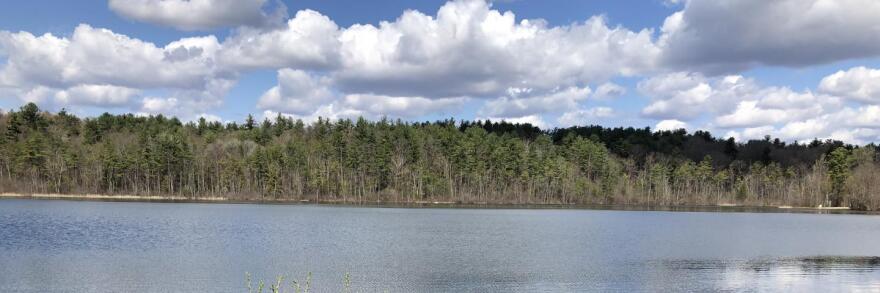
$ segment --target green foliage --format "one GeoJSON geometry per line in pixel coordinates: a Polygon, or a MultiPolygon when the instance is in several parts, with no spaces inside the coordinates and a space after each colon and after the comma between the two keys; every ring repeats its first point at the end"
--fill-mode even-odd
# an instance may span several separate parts
{"type": "Polygon", "coordinates": [[[46,156],[45,145],[45,141],[42,135],[34,135],[29,137],[28,137],[24,144],[20,145],[19,151],[17,156],[19,164],[19,169],[26,172],[23,174],[33,174],[40,176],[45,170],[46,156]]]}
{"type": "Polygon", "coordinates": [[[739,201],[743,201],[747,199],[749,193],[748,188],[745,182],[741,180],[740,180],[736,182],[735,189],[735,198],[739,201]]]}
{"type": "Polygon", "coordinates": [[[851,173],[851,169],[854,163],[854,159],[850,150],[841,147],[836,149],[829,154],[827,162],[828,168],[828,173],[831,183],[831,200],[833,206],[838,206],[842,199],[843,194],[845,191],[845,184],[851,173]]]}
{"type": "Polygon", "coordinates": [[[210,122],[203,118],[184,124],[174,117],[104,114],[83,120],[64,111],[54,114],[42,112],[32,103],[0,117],[0,192],[53,192],[184,196],[194,198],[213,196],[237,199],[367,202],[382,201],[417,202],[510,203],[689,204],[738,203],[819,205],[830,193],[835,204],[846,202],[851,169],[859,165],[870,171],[877,162],[876,145],[852,149],[832,141],[791,144],[769,139],[743,143],[713,138],[708,132],[652,132],[648,129],[580,127],[542,131],[531,125],[484,121],[474,122],[448,120],[420,123],[384,120],[344,119],[333,121],[322,118],[309,124],[280,115],[258,122],[251,114],[243,124],[210,122]]]}

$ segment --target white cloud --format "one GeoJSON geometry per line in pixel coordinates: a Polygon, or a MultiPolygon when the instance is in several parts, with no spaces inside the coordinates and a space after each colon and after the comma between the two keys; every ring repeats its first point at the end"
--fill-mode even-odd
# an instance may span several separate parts
{"type": "Polygon", "coordinates": [[[627,90],[623,87],[617,84],[611,82],[607,82],[598,86],[593,96],[595,99],[604,100],[614,99],[626,94],[627,90]]]}
{"type": "Polygon", "coordinates": [[[791,122],[782,127],[779,131],[778,136],[792,140],[807,140],[818,137],[827,132],[829,127],[828,122],[823,119],[809,119],[807,120],[791,122]]]}
{"type": "Polygon", "coordinates": [[[217,68],[214,56],[221,46],[214,36],[184,38],[159,47],[152,43],[82,24],[78,26],[70,37],[58,37],[51,34],[35,36],[27,32],[13,33],[0,30],[0,47],[6,55],[6,63],[0,63],[0,87],[17,92],[20,99],[26,101],[38,100],[45,105],[51,101],[41,98],[44,91],[54,92],[55,102],[64,105],[80,105],[117,107],[128,104],[133,96],[146,89],[168,90],[174,98],[194,100],[192,104],[207,109],[222,104],[222,98],[235,82],[236,74],[217,68]]]}
{"type": "Polygon", "coordinates": [[[778,0],[774,1],[760,0],[692,0],[687,2],[683,10],[668,17],[663,26],[660,44],[663,49],[663,62],[670,66],[708,72],[727,72],[741,70],[761,65],[802,66],[826,63],[847,59],[880,56],[880,42],[875,41],[880,25],[880,2],[872,0],[778,0]]]}
{"type": "Polygon", "coordinates": [[[880,141],[880,106],[872,105],[856,108],[846,107],[838,110],[828,109],[820,115],[810,115],[794,119],[771,120],[762,125],[731,130],[727,132],[726,137],[734,137],[738,140],[747,139],[761,139],[767,135],[780,138],[789,141],[806,141],[814,139],[836,139],[851,143],[861,144],[880,141]]]}
{"type": "Polygon", "coordinates": [[[480,115],[496,117],[515,117],[552,112],[560,112],[572,109],[578,108],[579,103],[587,99],[590,95],[592,91],[589,87],[571,87],[563,89],[557,89],[545,94],[535,95],[531,90],[525,91],[511,89],[507,92],[513,93],[513,95],[487,101],[480,111],[480,115]]]}
{"type": "MultiPolygon", "coordinates": [[[[783,105],[779,105],[772,107],[760,107],[769,101],[765,98],[760,100],[747,100],[740,102],[732,113],[722,115],[715,118],[718,126],[726,128],[739,127],[751,127],[781,123],[815,117],[835,108],[837,105],[827,104],[824,105],[820,104],[803,105],[799,108],[797,103],[793,103],[787,106],[783,105]]],[[[772,98],[772,93],[777,88],[772,88],[762,92],[770,92],[772,98]]],[[[811,100],[817,100],[817,98],[811,96],[811,100]]],[[[833,101],[835,98],[828,97],[826,98],[833,101]]]]}
{"type": "Polygon", "coordinates": [[[148,97],[144,97],[142,101],[141,109],[145,112],[149,114],[160,114],[172,112],[179,107],[179,101],[175,98],[148,97]]]}
{"type": "Polygon", "coordinates": [[[344,30],[340,38],[343,69],[334,74],[341,88],[350,91],[363,91],[394,95],[424,95],[430,97],[463,96],[500,96],[509,88],[530,88],[545,90],[599,81],[618,75],[630,75],[652,69],[658,51],[651,38],[651,31],[632,32],[623,28],[609,28],[602,17],[593,17],[584,22],[565,26],[550,27],[542,20],[517,20],[512,12],[499,12],[483,1],[452,1],[443,5],[434,17],[415,11],[406,11],[396,22],[383,22],[377,27],[370,25],[357,25],[344,30]]]}
{"type": "Polygon", "coordinates": [[[31,102],[39,104],[48,103],[51,96],[55,95],[56,91],[50,88],[41,86],[37,86],[26,90],[18,90],[16,91],[18,95],[23,102],[31,102]]]}
{"type": "Polygon", "coordinates": [[[373,117],[382,116],[413,118],[424,115],[448,113],[448,111],[459,108],[466,100],[466,98],[452,98],[432,99],[421,97],[396,97],[366,94],[351,94],[344,97],[341,104],[350,109],[361,111],[373,117]]]}
{"type": "Polygon", "coordinates": [[[809,141],[815,139],[836,139],[832,134],[827,121],[821,118],[790,122],[779,127],[768,125],[744,128],[738,131],[732,131],[728,132],[728,137],[734,137],[737,141],[756,140],[763,139],[767,136],[775,138],[779,138],[786,141],[809,141]]]}
{"type": "Polygon", "coordinates": [[[431,99],[423,97],[402,97],[367,94],[351,94],[343,95],[332,90],[332,81],[325,77],[313,76],[302,70],[284,69],[278,71],[278,85],[265,92],[257,104],[258,108],[277,113],[283,113],[297,117],[313,120],[319,117],[347,117],[364,116],[370,118],[376,118],[384,116],[409,118],[413,118],[423,115],[440,113],[459,108],[467,98],[439,98],[431,99]]]}
{"type": "Polygon", "coordinates": [[[172,27],[184,30],[198,30],[224,27],[251,26],[257,27],[269,25],[275,20],[286,17],[286,8],[281,2],[277,2],[278,6],[272,14],[263,10],[268,0],[109,0],[108,5],[111,10],[124,17],[134,20],[172,27]]]}
{"type": "Polygon", "coordinates": [[[734,75],[708,78],[700,74],[679,72],[652,77],[639,83],[639,91],[653,99],[642,111],[643,116],[666,119],[657,124],[657,129],[675,129],[694,122],[704,124],[703,128],[726,131],[725,136],[739,139],[760,139],[769,135],[791,141],[847,137],[859,142],[876,140],[880,137],[870,137],[880,126],[880,107],[872,105],[860,107],[856,109],[848,107],[841,98],[825,93],[815,93],[809,90],[794,91],[787,87],[762,87],[752,79],[734,75]]]}
{"type": "Polygon", "coordinates": [[[660,131],[666,131],[682,129],[686,129],[690,126],[688,124],[682,121],[671,119],[667,120],[663,120],[656,124],[655,129],[655,130],[660,131]]]}
{"type": "Polygon", "coordinates": [[[468,102],[483,102],[475,116],[547,126],[583,124],[632,114],[654,119],[658,128],[701,127],[745,138],[773,135],[788,139],[844,137],[859,141],[872,141],[880,131],[880,70],[858,66],[829,75],[813,91],[761,85],[752,78],[721,73],[768,65],[804,66],[860,57],[880,56],[880,43],[873,41],[880,23],[880,4],[867,0],[737,0],[665,0],[668,5],[681,5],[681,10],[667,17],[657,33],[652,29],[637,31],[608,24],[602,15],[558,27],[540,19],[517,19],[514,13],[496,10],[489,1],[457,0],[445,3],[435,14],[407,11],[392,20],[341,27],[322,13],[304,9],[284,23],[285,6],[265,0],[110,0],[110,8],[127,18],[190,30],[237,26],[224,41],[212,36],[185,38],[163,45],[83,24],[66,36],[0,31],[0,94],[51,106],[126,107],[146,115],[159,113],[196,119],[223,105],[223,98],[235,85],[239,75],[258,70],[277,70],[278,83],[264,92],[254,104],[267,115],[281,113],[306,120],[385,116],[411,118],[459,113],[468,102]],[[634,76],[642,79],[636,91],[650,99],[639,113],[598,105],[626,95],[628,89],[610,81],[634,76]]]}
{"type": "Polygon", "coordinates": [[[60,91],[55,94],[56,103],[63,105],[83,105],[116,107],[121,106],[128,106],[132,98],[139,94],[139,90],[130,88],[107,85],[79,85],[60,91]]]}
{"type": "Polygon", "coordinates": [[[285,117],[302,120],[305,123],[311,123],[317,121],[319,118],[332,120],[343,119],[355,119],[359,117],[365,117],[364,112],[356,110],[341,108],[334,104],[328,104],[320,107],[315,111],[311,113],[303,115],[273,111],[271,110],[264,110],[263,115],[264,118],[273,118],[280,114],[285,117]]]}
{"type": "Polygon", "coordinates": [[[652,70],[659,51],[653,42],[651,30],[635,32],[619,27],[609,27],[600,16],[566,26],[548,26],[544,20],[517,20],[512,12],[493,10],[490,4],[479,0],[458,0],[445,3],[434,16],[412,10],[404,12],[396,21],[339,28],[332,20],[314,11],[302,10],[282,28],[275,30],[241,30],[224,42],[220,57],[221,63],[234,68],[267,68],[318,69],[326,71],[340,91],[348,93],[366,93],[391,96],[415,96],[438,98],[465,96],[474,97],[494,97],[503,95],[508,88],[532,88],[543,91],[598,82],[620,75],[631,75],[652,70]]]}
{"type": "Polygon", "coordinates": [[[761,87],[752,79],[736,75],[708,78],[696,73],[677,72],[653,77],[639,83],[639,92],[651,98],[651,102],[642,110],[643,116],[660,119],[673,119],[687,121],[708,117],[713,119],[716,126],[724,128],[752,127],[790,122],[818,116],[839,109],[843,104],[839,98],[826,95],[817,95],[810,91],[796,92],[786,87],[761,87]]]}
{"type": "Polygon", "coordinates": [[[502,121],[511,123],[520,124],[530,124],[534,126],[538,127],[542,129],[547,129],[551,126],[540,116],[536,115],[526,115],[528,116],[514,117],[479,117],[474,120],[481,121],[485,121],[502,122],[502,121]]]}
{"type": "Polygon", "coordinates": [[[720,125],[722,127],[750,127],[762,125],[775,124],[786,120],[786,111],[781,109],[763,109],[757,107],[757,101],[744,101],[739,104],[734,112],[729,114],[720,116],[715,119],[720,125]]]}
{"type": "Polygon", "coordinates": [[[880,70],[868,68],[862,66],[855,67],[845,71],[841,70],[822,79],[819,85],[819,90],[826,93],[843,97],[865,103],[876,104],[880,104],[880,70]]]}
{"type": "Polygon", "coordinates": [[[577,125],[598,124],[596,120],[612,117],[615,115],[615,111],[609,107],[593,107],[595,108],[582,109],[566,112],[557,119],[558,124],[564,127],[577,125]]]}
{"type": "Polygon", "coordinates": [[[669,6],[673,6],[681,4],[685,2],[685,0],[663,0],[664,5],[669,6]]]}
{"type": "Polygon", "coordinates": [[[329,80],[325,78],[311,76],[306,72],[299,70],[283,69],[278,71],[278,85],[270,89],[262,95],[256,106],[261,109],[272,109],[276,111],[298,114],[304,114],[312,112],[319,106],[333,101],[336,97],[330,87],[329,80]]]}
{"type": "Polygon", "coordinates": [[[214,36],[199,38],[186,38],[169,44],[163,48],[104,29],[97,29],[87,25],[78,25],[70,39],[47,34],[38,37],[26,32],[13,33],[0,31],[0,45],[8,52],[8,59],[0,74],[5,83],[19,86],[37,84],[55,87],[63,87],[81,84],[107,84],[119,86],[140,87],[197,88],[204,87],[206,80],[214,71],[212,54],[219,48],[219,44],[214,36]]]}
{"type": "Polygon", "coordinates": [[[480,114],[490,117],[538,117],[542,113],[559,114],[581,108],[581,104],[591,93],[586,84],[600,84],[595,99],[613,99],[627,90],[606,80],[622,75],[627,76],[653,71],[659,50],[654,43],[651,30],[634,31],[607,25],[602,15],[563,26],[549,26],[546,21],[517,19],[513,13],[494,10],[489,2],[478,0],[457,0],[446,3],[433,15],[407,10],[397,20],[340,28],[330,18],[312,10],[299,11],[294,18],[269,26],[264,25],[274,19],[265,0],[247,1],[201,0],[185,1],[111,0],[109,7],[127,18],[190,30],[242,25],[221,43],[215,36],[185,38],[162,46],[82,23],[67,38],[50,34],[35,36],[27,32],[0,32],[0,53],[8,59],[0,65],[0,89],[22,99],[75,106],[127,107],[145,114],[191,115],[218,107],[241,73],[261,69],[278,69],[278,84],[265,92],[255,105],[259,109],[304,116],[322,114],[414,117],[450,111],[472,98],[508,97],[489,102],[480,114]]]}
{"type": "MultiPolygon", "coordinates": [[[[580,108],[580,103],[592,93],[585,84],[599,83],[601,90],[595,98],[611,99],[626,93],[623,87],[606,81],[612,77],[654,71],[654,61],[659,51],[653,42],[651,30],[635,32],[619,27],[608,27],[603,17],[593,17],[585,21],[565,26],[548,26],[544,20],[517,20],[513,13],[494,10],[488,2],[477,0],[459,0],[445,3],[434,16],[415,11],[406,11],[397,20],[340,28],[326,16],[311,10],[301,11],[282,28],[271,30],[241,29],[224,42],[218,58],[224,67],[239,70],[262,68],[282,68],[320,72],[322,92],[329,91],[340,98],[333,102],[334,111],[354,110],[372,113],[380,109],[392,111],[386,114],[403,116],[394,105],[408,105],[408,109],[453,107],[465,98],[481,98],[502,97],[488,101],[478,115],[490,117],[523,117],[548,113],[560,113],[580,108]],[[366,106],[361,100],[377,101],[375,105],[366,106]]],[[[279,85],[266,92],[258,105],[259,109],[301,115],[328,108],[326,94],[319,98],[302,93],[284,94],[284,82],[279,75],[279,85]]],[[[296,88],[316,88],[310,85],[296,88]]]]}
{"type": "Polygon", "coordinates": [[[743,138],[748,139],[761,139],[768,135],[774,135],[776,131],[773,126],[761,126],[757,127],[751,127],[743,129],[743,138]]]}
{"type": "MultiPolygon", "coordinates": [[[[728,129],[746,128],[741,130],[731,130],[739,138],[754,139],[769,135],[788,140],[810,140],[814,138],[826,139],[843,137],[844,133],[853,134],[849,137],[863,141],[870,140],[865,136],[875,132],[869,129],[880,127],[876,122],[880,122],[880,109],[875,106],[865,106],[855,109],[847,106],[840,97],[830,95],[827,89],[817,94],[808,90],[797,92],[785,87],[762,87],[753,86],[747,91],[741,92],[736,107],[726,111],[722,109],[709,114],[713,121],[712,126],[728,129]],[[859,133],[857,139],[854,133],[859,133]]],[[[827,84],[828,77],[822,82],[827,84]]]]}
{"type": "Polygon", "coordinates": [[[336,24],[326,16],[311,10],[303,10],[296,13],[295,17],[289,20],[285,26],[277,29],[268,30],[250,29],[243,29],[223,42],[223,48],[218,58],[224,66],[241,69],[266,68],[280,68],[289,67],[299,69],[324,69],[338,66],[340,41],[338,39],[341,32],[336,24]]]}
{"type": "Polygon", "coordinates": [[[880,106],[876,105],[872,105],[868,106],[863,106],[855,109],[853,108],[846,108],[830,115],[829,120],[838,121],[835,125],[840,126],[844,126],[847,128],[873,128],[880,129],[880,106]]]}
{"type": "Polygon", "coordinates": [[[710,98],[713,96],[713,90],[707,79],[701,75],[692,73],[679,72],[652,77],[637,84],[640,93],[651,98],[652,102],[641,111],[644,116],[661,119],[692,119],[705,112],[710,98]]]}
{"type": "Polygon", "coordinates": [[[800,109],[809,108],[826,104],[832,107],[842,104],[839,98],[827,95],[815,94],[808,90],[801,92],[796,92],[786,87],[768,87],[761,90],[751,96],[759,99],[758,106],[774,109],[800,109]]]}
{"type": "Polygon", "coordinates": [[[880,140],[880,130],[873,128],[858,128],[854,129],[839,129],[834,131],[829,137],[829,138],[842,141],[849,143],[855,144],[862,145],[870,143],[875,143],[880,140]]]}
{"type": "Polygon", "coordinates": [[[223,122],[223,120],[219,116],[211,114],[206,113],[202,113],[198,115],[197,114],[196,120],[193,121],[197,121],[199,118],[203,118],[207,121],[205,122],[223,122]]]}

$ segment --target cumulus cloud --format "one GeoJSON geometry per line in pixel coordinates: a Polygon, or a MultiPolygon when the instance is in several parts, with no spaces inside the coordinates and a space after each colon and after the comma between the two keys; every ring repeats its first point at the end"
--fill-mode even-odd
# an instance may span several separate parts
{"type": "Polygon", "coordinates": [[[134,114],[140,116],[162,115],[175,117],[185,122],[195,122],[203,118],[208,122],[223,122],[222,118],[216,115],[208,113],[203,113],[195,112],[196,107],[193,101],[187,100],[179,100],[173,97],[145,97],[140,101],[139,110],[134,114]]]}
{"type": "Polygon", "coordinates": [[[192,99],[204,109],[221,104],[221,99],[234,83],[237,74],[219,69],[213,59],[221,45],[214,36],[185,38],[170,43],[163,47],[104,29],[96,28],[84,24],[78,25],[70,37],[61,37],[50,34],[36,36],[28,32],[0,32],[0,47],[5,54],[6,62],[0,65],[0,86],[21,94],[15,95],[26,101],[49,101],[44,98],[50,92],[55,97],[54,102],[64,105],[121,106],[128,104],[144,89],[154,89],[169,90],[176,99],[192,99]]]}
{"type": "Polygon", "coordinates": [[[277,70],[277,83],[260,94],[253,105],[267,115],[287,115],[305,120],[387,116],[405,118],[457,114],[466,105],[483,105],[476,112],[477,118],[531,123],[543,127],[592,123],[613,117],[641,116],[657,123],[658,130],[694,126],[744,138],[759,138],[769,134],[791,139],[844,137],[858,142],[879,139],[880,70],[863,67],[842,70],[824,78],[813,90],[761,85],[755,79],[727,73],[767,65],[798,67],[863,57],[880,56],[880,43],[873,41],[880,23],[880,4],[867,0],[777,0],[699,0],[663,1],[682,10],[670,15],[658,30],[648,29],[637,31],[608,24],[604,16],[595,16],[565,25],[552,25],[541,19],[519,19],[512,12],[496,10],[488,0],[456,0],[445,3],[435,12],[404,11],[397,19],[342,27],[321,12],[304,9],[288,20],[282,3],[265,0],[110,0],[109,7],[126,18],[189,30],[235,27],[224,40],[209,36],[185,38],[163,45],[83,24],[66,36],[0,31],[0,94],[55,107],[125,107],[143,114],[170,114],[196,119],[219,107],[240,75],[259,70],[277,70]],[[636,114],[605,106],[632,90],[610,81],[641,78],[635,90],[648,101],[636,114]]]}
{"type": "Polygon", "coordinates": [[[652,39],[652,30],[634,32],[621,27],[609,27],[601,15],[566,26],[548,26],[544,20],[517,20],[513,13],[494,10],[488,2],[477,0],[459,0],[445,3],[434,16],[412,10],[404,12],[395,22],[382,21],[377,25],[359,24],[341,29],[329,18],[317,12],[308,10],[301,11],[282,28],[271,30],[241,30],[224,42],[220,55],[222,63],[235,67],[276,69],[287,67],[294,69],[327,71],[340,91],[392,96],[418,96],[430,98],[460,97],[495,97],[503,95],[508,88],[532,88],[545,91],[601,81],[619,75],[631,75],[652,70],[659,51],[652,39]]]}
{"type": "MultiPolygon", "coordinates": [[[[807,141],[815,139],[839,139],[844,132],[834,132],[827,120],[820,118],[815,118],[801,121],[795,121],[779,126],[768,125],[744,128],[739,130],[732,130],[726,134],[729,137],[733,137],[737,140],[743,140],[762,139],[768,136],[778,138],[789,141],[807,141]]],[[[855,142],[852,140],[846,140],[850,142],[855,142]]]]}
{"type": "Polygon", "coordinates": [[[474,120],[481,121],[487,121],[500,122],[502,121],[511,123],[522,124],[530,124],[534,126],[538,127],[542,129],[549,129],[551,126],[541,116],[537,115],[525,115],[527,116],[515,117],[479,117],[474,120]]]}
{"type": "Polygon", "coordinates": [[[79,25],[70,38],[57,37],[51,34],[35,36],[27,32],[12,33],[8,32],[0,32],[0,45],[8,52],[8,59],[0,74],[6,83],[19,85],[28,84],[38,84],[61,87],[79,84],[99,84],[103,83],[121,86],[143,87],[198,88],[205,86],[206,77],[213,73],[213,53],[220,47],[217,39],[213,36],[201,38],[186,38],[170,43],[162,49],[154,44],[114,33],[110,30],[93,28],[88,25],[79,25]]]}
{"type": "Polygon", "coordinates": [[[112,107],[117,106],[127,106],[131,103],[132,98],[140,94],[140,90],[125,87],[121,87],[109,85],[78,85],[58,92],[54,95],[57,103],[64,105],[72,104],[77,105],[106,106],[112,107]]]}
{"type": "Polygon", "coordinates": [[[198,115],[197,116],[195,120],[197,120],[196,121],[202,118],[203,118],[207,121],[205,122],[221,122],[223,121],[222,118],[216,115],[206,113],[202,113],[198,115]]]}
{"type": "Polygon", "coordinates": [[[386,116],[401,118],[413,118],[424,115],[439,113],[459,108],[467,99],[462,97],[446,98],[405,97],[368,94],[343,94],[336,91],[332,88],[332,80],[326,77],[312,75],[302,70],[284,69],[278,71],[278,84],[264,93],[258,102],[258,108],[275,113],[280,113],[312,121],[318,117],[331,118],[352,118],[356,116],[363,116],[371,118],[386,116]]]}
{"type": "Polygon", "coordinates": [[[733,112],[719,116],[715,118],[718,126],[726,128],[739,127],[750,127],[795,121],[818,116],[838,108],[841,104],[837,98],[829,96],[817,96],[810,92],[796,93],[787,88],[781,88],[771,87],[757,92],[749,96],[745,96],[743,101],[739,102],[733,112]],[[779,97],[788,97],[790,102],[781,104],[779,97]]]}
{"type": "MultiPolygon", "coordinates": [[[[698,73],[677,72],[652,77],[640,82],[637,87],[641,94],[651,98],[651,102],[641,111],[644,116],[657,119],[693,119],[711,110],[710,108],[725,104],[730,95],[718,95],[710,80],[698,73]]],[[[715,81],[716,86],[730,90],[736,91],[752,85],[746,84],[741,84],[741,78],[731,77],[723,80],[715,81]]]]}
{"type": "Polygon", "coordinates": [[[602,84],[597,87],[593,97],[600,100],[606,100],[613,99],[617,98],[626,94],[627,90],[623,87],[617,84],[611,82],[607,82],[602,84]]]}
{"type": "Polygon", "coordinates": [[[868,68],[863,67],[855,67],[845,71],[841,70],[822,79],[819,85],[819,90],[826,93],[843,97],[865,103],[876,104],[880,104],[880,70],[868,68]]]}
{"type": "Polygon", "coordinates": [[[727,137],[733,137],[738,140],[753,139],[760,139],[768,135],[790,141],[806,141],[814,139],[835,139],[851,143],[862,144],[880,141],[880,107],[872,105],[855,108],[845,107],[839,110],[830,110],[821,115],[789,121],[784,123],[774,123],[758,126],[733,129],[727,132],[727,137]]]}
{"type": "Polygon", "coordinates": [[[880,25],[880,2],[869,0],[780,0],[776,1],[756,0],[689,0],[685,5],[684,9],[668,17],[661,29],[660,45],[663,49],[662,63],[669,66],[713,73],[737,71],[761,65],[804,66],[855,58],[871,57],[880,55],[880,42],[875,41],[880,25]]]}
{"type": "Polygon", "coordinates": [[[364,94],[353,94],[344,96],[342,105],[363,111],[371,116],[385,116],[410,118],[414,118],[422,115],[447,113],[450,110],[459,108],[467,99],[459,97],[454,98],[431,99],[423,97],[398,97],[364,94]]]}
{"type": "Polygon", "coordinates": [[[715,119],[718,123],[720,127],[730,128],[735,127],[749,127],[763,125],[774,124],[791,120],[787,116],[788,111],[781,109],[766,109],[757,107],[757,101],[743,101],[737,106],[736,110],[732,113],[720,116],[715,119]]]}
{"type": "Polygon", "coordinates": [[[782,87],[765,87],[741,97],[741,100],[732,111],[720,112],[713,120],[715,126],[723,128],[751,128],[782,125],[782,129],[775,134],[780,137],[795,140],[801,140],[808,138],[823,137],[824,130],[829,125],[845,125],[848,118],[841,117],[837,118],[832,116],[839,111],[845,110],[844,103],[837,97],[813,93],[809,91],[795,92],[788,88],[782,87]]]}
{"type": "Polygon", "coordinates": [[[301,119],[306,122],[315,121],[319,118],[330,119],[354,119],[360,117],[375,119],[384,117],[412,119],[427,115],[445,114],[458,109],[468,99],[460,98],[430,99],[422,97],[397,97],[362,94],[354,94],[341,97],[329,103],[318,105],[313,111],[296,113],[290,112],[280,112],[269,109],[264,110],[264,116],[269,117],[280,114],[286,117],[301,119]]]}
{"type": "Polygon", "coordinates": [[[60,89],[43,86],[37,86],[25,88],[6,88],[0,87],[0,95],[16,97],[23,103],[32,102],[50,110],[58,110],[62,108],[74,108],[78,106],[89,106],[103,108],[132,108],[136,106],[141,93],[140,89],[107,85],[83,84],[64,89],[60,89]]]}
{"type": "Polygon", "coordinates": [[[310,76],[306,71],[287,69],[278,70],[278,85],[270,89],[262,95],[257,104],[257,107],[263,109],[271,109],[284,112],[298,114],[305,114],[313,111],[319,106],[330,102],[334,100],[336,95],[331,91],[329,79],[325,78],[310,76]]]}
{"type": "Polygon", "coordinates": [[[563,127],[567,126],[597,124],[598,120],[605,118],[613,117],[615,115],[615,111],[609,107],[596,107],[592,108],[575,110],[563,113],[557,120],[558,124],[563,127]]]}
{"type": "Polygon", "coordinates": [[[480,111],[480,115],[496,117],[514,117],[553,112],[558,112],[578,108],[579,103],[587,99],[590,95],[592,91],[589,87],[571,87],[564,89],[557,89],[545,94],[540,94],[534,95],[532,90],[514,89],[508,90],[509,96],[505,96],[494,100],[487,101],[480,111]]]}
{"type": "Polygon", "coordinates": [[[171,112],[179,107],[179,101],[175,98],[148,97],[145,97],[142,101],[142,105],[141,109],[148,114],[152,114],[154,113],[159,114],[171,112]]]}
{"type": "Polygon", "coordinates": [[[241,69],[269,68],[326,69],[338,66],[340,45],[339,37],[341,33],[338,26],[326,16],[311,10],[303,10],[296,13],[295,17],[289,20],[284,27],[270,30],[248,29],[242,29],[236,34],[225,40],[218,59],[226,66],[241,69]]]}
{"type": "Polygon", "coordinates": [[[641,111],[643,116],[659,119],[673,119],[687,121],[705,117],[714,117],[715,126],[726,128],[749,127],[788,122],[816,116],[839,108],[842,104],[840,99],[832,96],[817,94],[810,91],[796,92],[786,87],[761,87],[755,80],[736,75],[709,78],[697,73],[678,72],[653,77],[639,83],[638,88],[641,93],[651,98],[651,102],[641,111]]]}
{"type": "Polygon", "coordinates": [[[52,98],[58,91],[48,87],[38,86],[29,88],[18,88],[0,87],[0,94],[7,96],[12,96],[17,98],[24,103],[32,102],[39,104],[48,104],[53,102],[52,98]]]}
{"type": "Polygon", "coordinates": [[[279,115],[293,119],[299,119],[306,123],[311,123],[316,121],[319,119],[330,120],[345,119],[355,119],[359,117],[364,117],[364,113],[361,111],[341,108],[334,104],[328,104],[320,107],[311,113],[302,115],[290,113],[278,112],[271,110],[264,110],[263,114],[263,118],[273,118],[279,115]]]}
{"type": "Polygon", "coordinates": [[[851,128],[871,128],[880,129],[880,106],[874,105],[864,106],[856,108],[846,108],[832,116],[832,120],[838,121],[842,121],[844,126],[851,128]]]}
{"type": "MultiPolygon", "coordinates": [[[[820,86],[820,93],[808,90],[796,91],[787,87],[761,86],[753,79],[735,75],[716,77],[706,77],[700,74],[679,72],[651,77],[639,83],[639,92],[651,98],[651,102],[642,110],[643,116],[664,120],[657,124],[657,129],[672,129],[703,124],[700,128],[726,132],[725,136],[739,139],[760,139],[768,135],[791,141],[802,141],[815,139],[843,139],[848,142],[861,143],[880,140],[880,106],[869,104],[854,108],[837,94],[859,92],[859,86],[841,87],[849,89],[841,92],[832,91],[830,86],[820,86]]],[[[827,81],[842,78],[846,74],[836,73],[822,80],[826,84],[835,84],[827,81]]]]}
{"type": "Polygon", "coordinates": [[[264,9],[267,4],[267,0],[109,0],[108,5],[111,10],[124,17],[139,21],[172,27],[183,30],[197,30],[227,27],[247,26],[260,27],[271,24],[275,21],[286,17],[286,8],[282,2],[275,2],[277,6],[273,12],[266,12],[264,9]]]}
{"type": "Polygon", "coordinates": [[[517,20],[513,13],[494,10],[485,1],[453,1],[441,6],[435,18],[417,11],[406,11],[396,22],[383,22],[377,27],[370,25],[355,25],[341,33],[343,69],[335,74],[341,88],[353,91],[366,91],[394,95],[423,95],[431,97],[460,96],[500,96],[510,87],[523,87],[547,90],[602,80],[617,75],[631,75],[651,69],[658,51],[651,38],[651,30],[635,32],[619,27],[609,27],[602,16],[593,17],[583,22],[564,26],[551,27],[541,20],[517,20]]]}
{"type": "Polygon", "coordinates": [[[667,120],[663,120],[657,123],[655,127],[655,130],[660,131],[669,131],[673,130],[686,129],[690,126],[685,122],[673,119],[669,119],[667,120]]]}
{"type": "MultiPolygon", "coordinates": [[[[239,70],[272,69],[305,71],[320,75],[322,92],[330,91],[338,97],[332,102],[334,111],[353,110],[369,113],[379,109],[397,109],[393,105],[407,105],[408,110],[429,104],[431,109],[454,107],[463,99],[492,98],[478,114],[488,117],[521,117],[580,109],[579,103],[593,92],[584,84],[600,84],[596,98],[611,99],[624,94],[626,90],[621,86],[605,81],[615,76],[640,74],[654,70],[654,62],[659,52],[652,39],[652,30],[634,32],[621,27],[609,27],[601,15],[566,26],[550,26],[543,20],[517,20],[513,13],[494,10],[489,2],[476,0],[459,0],[445,3],[434,16],[411,10],[404,12],[397,20],[340,28],[326,16],[311,10],[300,11],[284,27],[268,30],[247,29],[238,31],[223,42],[218,58],[223,67],[239,70]],[[385,102],[372,105],[357,101],[363,100],[385,102]]],[[[279,85],[266,92],[257,104],[260,109],[299,115],[328,110],[328,95],[312,96],[294,92],[293,86],[285,89],[283,77],[279,74],[279,85]]],[[[295,88],[314,88],[316,85],[300,85],[295,88]]],[[[399,112],[388,112],[391,116],[403,114],[399,112]]]]}

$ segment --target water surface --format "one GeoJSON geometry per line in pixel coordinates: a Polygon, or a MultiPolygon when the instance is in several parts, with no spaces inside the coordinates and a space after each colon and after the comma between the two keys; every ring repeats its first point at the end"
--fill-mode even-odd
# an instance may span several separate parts
{"type": "Polygon", "coordinates": [[[830,291],[880,291],[880,223],[880,217],[873,215],[674,212],[578,210],[379,208],[303,205],[87,202],[31,200],[0,200],[0,292],[245,292],[245,271],[269,280],[282,273],[300,280],[311,271],[313,287],[320,292],[339,292],[344,274],[350,273],[353,288],[361,292],[445,292],[672,291],[830,291]]]}

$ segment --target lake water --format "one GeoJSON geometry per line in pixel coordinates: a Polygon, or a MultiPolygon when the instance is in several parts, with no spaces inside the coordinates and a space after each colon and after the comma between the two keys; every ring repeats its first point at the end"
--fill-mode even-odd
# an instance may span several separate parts
{"type": "Polygon", "coordinates": [[[545,292],[588,291],[880,291],[880,241],[880,215],[844,215],[573,210],[438,209],[370,208],[305,205],[191,204],[0,200],[0,292],[246,292],[245,272],[251,272],[255,278],[272,279],[281,274],[301,280],[311,271],[313,290],[319,292],[340,292],[346,272],[351,275],[351,287],[358,292],[545,292]]]}

